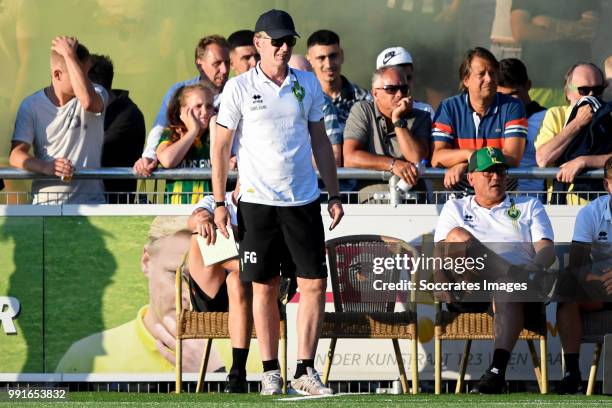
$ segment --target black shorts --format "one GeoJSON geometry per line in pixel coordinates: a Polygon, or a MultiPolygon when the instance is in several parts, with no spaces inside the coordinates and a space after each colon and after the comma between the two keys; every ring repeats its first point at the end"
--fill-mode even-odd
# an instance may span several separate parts
{"type": "Polygon", "coordinates": [[[316,201],[302,206],[290,207],[270,206],[239,201],[238,206],[238,234],[240,265],[240,280],[247,282],[265,282],[279,275],[279,270],[283,270],[283,276],[287,276],[286,272],[294,272],[296,277],[312,279],[321,279],[327,277],[327,267],[325,255],[325,239],[322,221],[320,214],[320,203],[316,201]]]}
{"type": "Polygon", "coordinates": [[[192,309],[198,312],[227,312],[229,309],[229,301],[226,281],[223,282],[214,298],[211,298],[202,291],[202,290],[189,274],[188,276],[189,290],[192,309]]]}

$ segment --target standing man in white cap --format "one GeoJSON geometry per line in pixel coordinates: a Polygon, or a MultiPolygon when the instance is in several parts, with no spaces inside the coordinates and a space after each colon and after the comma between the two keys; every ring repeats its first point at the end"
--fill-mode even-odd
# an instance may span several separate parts
{"type": "Polygon", "coordinates": [[[217,123],[217,138],[213,148],[213,190],[215,202],[214,220],[221,233],[227,237],[228,213],[225,203],[225,190],[230,152],[235,134],[238,169],[241,176],[240,199],[238,206],[238,236],[241,267],[240,280],[253,283],[253,315],[263,364],[262,391],[264,395],[281,394],[283,384],[278,360],[279,318],[277,299],[279,284],[280,246],[285,244],[297,268],[296,273],[300,296],[297,318],[298,362],[292,388],[296,392],[308,395],[332,394],[332,390],[324,386],[314,368],[314,359],[323,316],[327,274],[323,228],[316,175],[311,162],[311,153],[329,193],[328,210],[332,221],[330,231],[341,221],[343,211],[338,192],[338,182],[332,150],[323,121],[323,94],[320,84],[312,73],[292,69],[287,65],[298,36],[291,15],[281,10],[271,10],[259,16],[255,28],[254,44],[261,57],[257,66],[244,74],[230,79],[224,88],[217,123]]]}
{"type": "MultiPolygon", "coordinates": [[[[376,68],[377,70],[383,67],[390,66],[396,66],[402,69],[406,78],[406,82],[411,90],[413,89],[413,81],[414,69],[412,56],[407,50],[399,46],[391,47],[384,50],[378,55],[376,62],[376,68]]],[[[433,121],[435,112],[431,105],[424,102],[417,101],[413,101],[412,107],[429,113],[433,121]]]]}

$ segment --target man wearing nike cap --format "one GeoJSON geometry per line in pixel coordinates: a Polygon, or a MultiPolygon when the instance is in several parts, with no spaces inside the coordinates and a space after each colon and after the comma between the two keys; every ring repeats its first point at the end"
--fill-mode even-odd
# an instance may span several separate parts
{"type": "MultiPolygon", "coordinates": [[[[488,252],[499,255],[500,259],[486,264],[486,270],[507,265],[509,271],[528,270],[541,270],[551,265],[555,260],[552,225],[541,202],[533,197],[520,196],[512,198],[506,194],[506,184],[508,164],[501,149],[492,147],[485,147],[473,152],[469,160],[467,179],[476,194],[459,199],[452,199],[446,202],[440,214],[434,236],[434,243],[466,243],[466,254],[473,250],[480,254],[488,252]]],[[[528,303],[497,298],[495,293],[492,303],[476,303],[458,302],[446,304],[449,310],[463,312],[488,312],[494,316],[494,351],[490,366],[471,392],[486,394],[497,394],[502,392],[505,384],[505,373],[514,346],[523,327],[534,330],[540,326],[541,303],[535,302],[528,303]]]]}
{"type": "MultiPolygon", "coordinates": [[[[413,89],[413,81],[414,69],[412,56],[407,50],[399,46],[391,47],[384,50],[378,55],[376,62],[376,68],[377,70],[383,67],[390,66],[398,66],[404,73],[409,89],[413,89]]],[[[428,112],[433,120],[435,112],[431,105],[424,102],[417,101],[413,101],[412,106],[413,108],[428,112]]]]}
{"type": "Polygon", "coordinates": [[[314,368],[314,359],[323,316],[327,275],[324,234],[316,173],[311,162],[312,154],[330,196],[327,207],[332,220],[330,231],[341,221],[343,211],[339,196],[335,161],[323,121],[323,92],[315,74],[289,68],[288,63],[298,36],[291,16],[282,10],[271,10],[259,16],[255,28],[254,44],[262,59],[254,68],[228,81],[223,91],[217,122],[217,134],[212,153],[213,165],[212,182],[215,202],[214,219],[219,232],[227,237],[228,211],[225,205],[225,189],[232,142],[236,137],[236,153],[241,182],[238,209],[238,236],[241,267],[240,280],[252,283],[253,314],[263,366],[261,393],[265,395],[281,394],[283,385],[278,360],[279,314],[277,303],[279,284],[280,247],[286,245],[294,264],[298,265],[296,273],[300,297],[297,316],[298,362],[291,388],[298,393],[309,395],[333,394],[332,390],[324,386],[314,368]]]}

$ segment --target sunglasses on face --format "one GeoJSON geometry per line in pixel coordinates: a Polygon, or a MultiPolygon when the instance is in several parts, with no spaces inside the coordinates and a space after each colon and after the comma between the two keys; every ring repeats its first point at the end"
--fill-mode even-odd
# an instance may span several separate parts
{"type": "Polygon", "coordinates": [[[407,84],[402,84],[404,85],[386,85],[382,87],[376,88],[374,89],[383,90],[388,94],[393,95],[397,94],[398,89],[403,95],[408,95],[409,88],[407,84]]]}
{"type": "Polygon", "coordinates": [[[578,86],[570,85],[571,89],[578,92],[580,96],[586,96],[592,93],[594,96],[598,96],[602,95],[605,89],[605,85],[587,86],[578,86]]]}
{"type": "Polygon", "coordinates": [[[261,37],[266,39],[270,39],[271,43],[271,45],[277,48],[283,47],[281,46],[286,43],[288,47],[292,47],[295,46],[296,42],[296,38],[292,36],[285,36],[287,37],[276,38],[278,39],[273,39],[269,37],[261,37]]]}
{"type": "Polygon", "coordinates": [[[507,169],[503,168],[496,168],[492,169],[478,172],[487,178],[492,178],[494,174],[500,177],[503,177],[507,175],[507,169]]]}

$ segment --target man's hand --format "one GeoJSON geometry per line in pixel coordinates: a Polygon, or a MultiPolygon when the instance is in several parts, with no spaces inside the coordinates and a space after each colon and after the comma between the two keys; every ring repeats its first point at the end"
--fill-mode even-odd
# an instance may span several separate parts
{"type": "Polygon", "coordinates": [[[229,170],[237,170],[237,156],[233,155],[235,156],[230,157],[229,162],[229,170]]]}
{"type": "Polygon", "coordinates": [[[341,203],[338,199],[334,199],[328,203],[328,212],[331,218],[332,218],[332,222],[329,227],[330,232],[338,225],[344,214],[343,208],[341,203]]]}
{"type": "Polygon", "coordinates": [[[229,212],[225,206],[221,206],[214,209],[214,222],[219,231],[225,238],[230,238],[227,230],[227,226],[230,222],[229,212]]]}
{"type": "MultiPolygon", "coordinates": [[[[162,323],[156,323],[153,329],[153,335],[156,339],[156,346],[160,354],[171,364],[175,367],[176,363],[175,349],[176,347],[176,323],[174,319],[169,316],[165,316],[162,320],[162,323]]],[[[204,339],[193,339],[191,340],[184,340],[182,344],[182,357],[183,371],[192,373],[199,371],[201,359],[204,348],[204,339]]]]}
{"type": "Polygon", "coordinates": [[[600,281],[604,289],[608,295],[612,295],[612,268],[608,268],[603,271],[603,275],[596,275],[590,272],[586,277],[586,282],[595,281],[600,281]]]}
{"type": "Polygon", "coordinates": [[[141,157],[134,163],[133,170],[135,174],[141,177],[149,177],[158,165],[158,161],[156,159],[152,159],[145,157],[141,157]]]}
{"type": "Polygon", "coordinates": [[[587,125],[591,122],[593,115],[592,108],[588,103],[579,107],[576,116],[573,121],[581,128],[587,125]]]}
{"type": "Polygon", "coordinates": [[[47,163],[44,168],[44,174],[52,176],[71,178],[74,172],[74,168],[70,160],[65,158],[58,158],[48,162],[47,163]]]}
{"type": "Polygon", "coordinates": [[[392,112],[391,119],[393,123],[394,123],[412,111],[413,105],[413,99],[410,95],[401,99],[398,104],[392,112]]]}
{"type": "Polygon", "coordinates": [[[416,167],[413,163],[401,160],[396,160],[393,165],[391,171],[393,174],[399,177],[406,182],[412,186],[413,186],[417,183],[419,175],[416,167]]]}
{"type": "Polygon", "coordinates": [[[584,156],[580,156],[560,165],[559,167],[560,169],[555,178],[560,182],[567,183],[573,183],[575,178],[586,166],[584,156]]]}
{"type": "Polygon", "coordinates": [[[460,181],[462,177],[465,173],[467,169],[467,163],[460,163],[447,169],[445,173],[444,181],[444,185],[446,189],[451,189],[460,181]]]}
{"type": "Polygon", "coordinates": [[[206,210],[201,210],[203,211],[199,211],[192,216],[195,223],[195,232],[202,236],[206,241],[207,245],[213,244],[214,245],[216,241],[216,229],[214,224],[212,215],[206,210]]]}
{"type": "Polygon", "coordinates": [[[61,36],[53,38],[52,43],[51,50],[55,52],[66,59],[67,58],[75,57],[78,42],[75,37],[61,36]]]}

